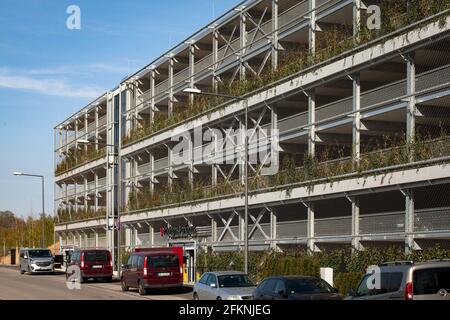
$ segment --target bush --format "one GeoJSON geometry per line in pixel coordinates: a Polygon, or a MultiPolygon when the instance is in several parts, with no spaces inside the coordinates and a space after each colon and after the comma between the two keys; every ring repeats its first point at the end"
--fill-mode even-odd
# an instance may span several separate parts
{"type": "MultiPolygon", "coordinates": [[[[269,276],[286,275],[306,275],[320,277],[320,267],[330,267],[334,269],[334,285],[341,294],[347,294],[350,288],[355,289],[370,265],[377,265],[388,261],[405,260],[420,261],[446,258],[450,258],[450,250],[437,247],[414,252],[410,255],[405,256],[404,249],[399,247],[379,248],[372,248],[352,253],[350,249],[335,250],[327,252],[319,252],[311,254],[304,250],[292,250],[284,252],[276,252],[270,251],[249,253],[249,276],[253,281],[258,282],[269,276]]],[[[197,270],[200,274],[207,271],[239,270],[243,270],[243,256],[242,252],[213,253],[200,250],[197,257],[197,270]]]]}

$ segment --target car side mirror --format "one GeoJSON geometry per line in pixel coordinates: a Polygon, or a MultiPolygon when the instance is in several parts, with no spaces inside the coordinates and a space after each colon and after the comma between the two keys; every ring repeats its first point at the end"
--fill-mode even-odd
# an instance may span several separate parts
{"type": "Polygon", "coordinates": [[[212,288],[216,288],[217,287],[215,283],[211,283],[210,286],[212,288]]]}
{"type": "Polygon", "coordinates": [[[348,292],[348,296],[350,297],[354,297],[355,296],[355,292],[353,288],[350,288],[348,292]]]}

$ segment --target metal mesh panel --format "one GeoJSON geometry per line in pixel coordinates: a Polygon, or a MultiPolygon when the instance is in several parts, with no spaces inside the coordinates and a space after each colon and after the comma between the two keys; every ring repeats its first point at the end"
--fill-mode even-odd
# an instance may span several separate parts
{"type": "Polygon", "coordinates": [[[281,222],[277,223],[277,238],[287,238],[306,237],[307,235],[307,221],[291,221],[287,222],[281,222]]]}
{"type": "Polygon", "coordinates": [[[155,90],[154,97],[155,97],[165,92],[168,88],[168,81],[167,79],[163,81],[162,82],[155,86],[155,90]]]}
{"type": "Polygon", "coordinates": [[[298,4],[294,6],[280,14],[278,18],[278,22],[280,27],[280,31],[285,31],[286,28],[282,28],[287,25],[291,26],[294,24],[288,24],[292,21],[296,20],[300,18],[299,23],[300,21],[304,21],[307,19],[302,18],[304,15],[308,10],[308,3],[309,2],[305,1],[303,2],[298,4]]]}
{"type": "Polygon", "coordinates": [[[391,84],[366,92],[361,95],[361,108],[367,107],[372,105],[393,99],[397,98],[401,96],[406,95],[406,80],[402,80],[402,81],[391,84]]]}
{"type": "Polygon", "coordinates": [[[289,130],[303,126],[308,124],[308,112],[302,112],[304,113],[297,114],[283,119],[278,122],[278,128],[280,133],[285,132],[289,130]]]}
{"type": "Polygon", "coordinates": [[[327,119],[331,117],[337,116],[342,114],[348,112],[352,111],[353,107],[352,102],[352,97],[350,97],[321,107],[316,109],[316,121],[319,121],[327,119]]]}
{"type": "Polygon", "coordinates": [[[194,70],[195,75],[196,75],[201,72],[205,69],[210,68],[213,63],[213,55],[211,54],[209,55],[195,63],[194,68],[195,72],[194,70]]]}
{"type": "Polygon", "coordinates": [[[416,210],[415,214],[414,225],[414,231],[418,232],[437,231],[450,230],[450,208],[431,208],[433,209],[420,210],[416,210]]]}
{"type": "Polygon", "coordinates": [[[176,74],[174,75],[173,80],[173,84],[176,85],[180,83],[185,83],[183,82],[189,78],[189,67],[187,67],[176,74]]]}
{"type": "Polygon", "coordinates": [[[360,234],[375,234],[396,233],[405,231],[405,212],[393,212],[389,213],[360,215],[360,234]]]}
{"type": "Polygon", "coordinates": [[[314,222],[314,236],[334,236],[351,235],[351,217],[339,217],[335,218],[317,219],[314,222]]]}
{"type": "Polygon", "coordinates": [[[416,76],[416,91],[420,91],[436,86],[450,82],[450,66],[449,65],[439,68],[435,69],[428,72],[423,73],[416,76]]]}

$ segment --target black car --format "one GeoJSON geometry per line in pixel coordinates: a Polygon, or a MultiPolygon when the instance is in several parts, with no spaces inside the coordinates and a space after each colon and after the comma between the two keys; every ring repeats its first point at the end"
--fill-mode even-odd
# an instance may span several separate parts
{"type": "Polygon", "coordinates": [[[258,300],[342,300],[343,296],[338,293],[337,289],[334,288],[325,281],[317,277],[305,276],[280,276],[278,277],[272,277],[264,279],[258,286],[253,293],[253,299],[258,300]]]}

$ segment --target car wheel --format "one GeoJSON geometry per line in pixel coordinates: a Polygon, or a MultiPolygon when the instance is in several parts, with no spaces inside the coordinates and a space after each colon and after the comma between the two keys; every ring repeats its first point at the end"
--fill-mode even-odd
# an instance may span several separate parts
{"type": "Polygon", "coordinates": [[[217,300],[222,300],[222,298],[221,297],[217,297],[216,301],[217,300]]]}
{"type": "Polygon", "coordinates": [[[129,289],[129,288],[126,284],[123,278],[121,278],[121,287],[122,291],[128,291],[129,289]]]}
{"type": "Polygon", "coordinates": [[[139,290],[139,294],[141,295],[145,295],[147,294],[147,290],[144,285],[144,282],[143,281],[139,281],[138,290],[139,290]]]}
{"type": "Polygon", "coordinates": [[[193,299],[197,301],[199,300],[199,298],[197,294],[195,292],[193,295],[193,299]]]}

